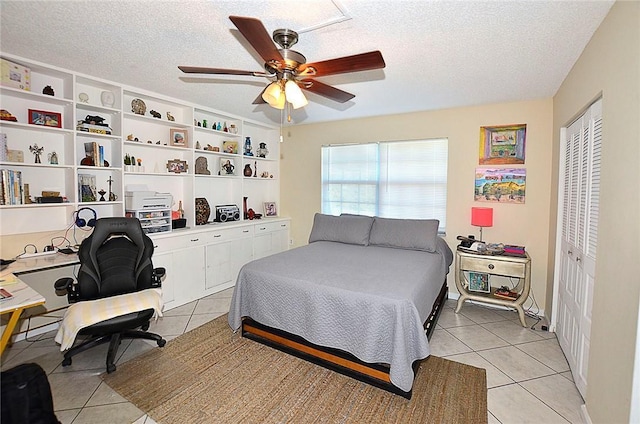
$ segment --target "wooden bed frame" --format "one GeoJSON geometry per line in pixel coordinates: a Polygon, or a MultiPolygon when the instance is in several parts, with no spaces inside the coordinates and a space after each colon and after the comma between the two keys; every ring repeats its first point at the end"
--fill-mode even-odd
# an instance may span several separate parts
{"type": "MultiPolygon", "coordinates": [[[[411,399],[412,391],[405,392],[391,383],[389,373],[389,365],[382,363],[367,363],[358,359],[353,355],[341,350],[319,346],[309,342],[299,336],[261,324],[248,317],[244,317],[242,323],[242,336],[272,347],[343,374],[407,398],[411,399]]],[[[430,339],[440,313],[447,298],[448,292],[446,276],[444,282],[430,314],[424,324],[427,336],[430,339]]],[[[416,372],[420,361],[415,361],[413,365],[414,375],[416,372]]]]}

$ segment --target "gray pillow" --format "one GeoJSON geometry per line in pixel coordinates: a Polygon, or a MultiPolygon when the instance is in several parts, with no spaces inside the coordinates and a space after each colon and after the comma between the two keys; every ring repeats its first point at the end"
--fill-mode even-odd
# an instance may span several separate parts
{"type": "Polygon", "coordinates": [[[439,224],[439,220],[433,219],[426,220],[414,219],[399,219],[383,218],[375,217],[370,236],[369,244],[373,246],[400,248],[412,250],[418,250],[430,252],[436,252],[437,248],[437,233],[439,224]]]}
{"type": "Polygon", "coordinates": [[[317,241],[328,241],[367,246],[369,243],[369,235],[373,221],[372,217],[357,215],[351,215],[335,216],[316,213],[314,217],[314,224],[309,239],[309,243],[317,241]]]}

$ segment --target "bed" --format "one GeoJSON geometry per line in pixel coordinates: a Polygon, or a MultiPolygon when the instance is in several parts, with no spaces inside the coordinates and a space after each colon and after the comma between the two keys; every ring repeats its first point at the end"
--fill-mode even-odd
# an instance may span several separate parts
{"type": "Polygon", "coordinates": [[[425,329],[431,333],[447,292],[446,277],[454,256],[444,240],[437,235],[438,220],[404,220],[352,215],[335,216],[316,214],[308,245],[296,248],[248,263],[240,271],[232,298],[228,320],[233,331],[242,330],[242,335],[283,350],[409,398],[417,364],[431,353],[425,329]]]}

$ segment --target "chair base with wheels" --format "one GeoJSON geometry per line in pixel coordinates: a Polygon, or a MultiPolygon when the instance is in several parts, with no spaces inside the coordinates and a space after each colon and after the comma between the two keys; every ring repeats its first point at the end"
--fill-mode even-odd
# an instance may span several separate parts
{"type": "Polygon", "coordinates": [[[99,345],[110,342],[106,360],[106,365],[107,373],[111,373],[116,370],[115,359],[120,344],[123,339],[144,339],[156,341],[158,346],[162,347],[166,344],[166,340],[159,335],[147,332],[149,324],[154,312],[153,309],[146,310],[116,317],[90,326],[80,330],[79,335],[87,335],[91,338],[68,350],[64,354],[64,358],[62,362],[63,367],[71,365],[73,356],[84,351],[99,345]],[[122,325],[125,321],[130,330],[123,330],[122,325]],[[118,332],[113,332],[113,328],[118,328],[118,332]],[[140,326],[141,330],[134,330],[140,326]]]}

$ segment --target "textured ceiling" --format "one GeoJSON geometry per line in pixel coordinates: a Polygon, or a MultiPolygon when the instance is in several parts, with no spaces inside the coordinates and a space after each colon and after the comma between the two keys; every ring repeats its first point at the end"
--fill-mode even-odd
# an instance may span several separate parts
{"type": "Polygon", "coordinates": [[[0,49],[5,52],[101,78],[144,89],[264,122],[280,123],[280,112],[267,106],[251,104],[268,82],[265,78],[230,76],[189,76],[179,71],[177,65],[200,66],[262,71],[264,64],[227,17],[234,15],[260,18],[270,33],[279,27],[301,31],[299,43],[293,48],[306,56],[308,63],[375,50],[381,51],[387,65],[385,69],[326,77],[318,80],[357,95],[352,101],[342,104],[308,93],[309,105],[292,113],[292,123],[307,123],[549,97],[554,94],[612,5],[613,1],[480,1],[324,0],[273,1],[269,0],[199,1],[1,1],[0,5],[1,23],[0,49]]]}

